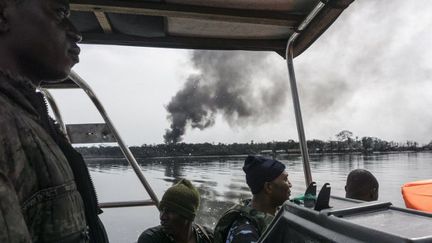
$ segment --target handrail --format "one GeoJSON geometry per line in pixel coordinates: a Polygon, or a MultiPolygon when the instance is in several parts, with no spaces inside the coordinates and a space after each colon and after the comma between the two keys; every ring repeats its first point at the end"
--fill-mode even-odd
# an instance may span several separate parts
{"type": "Polygon", "coordinates": [[[69,77],[82,89],[83,89],[92,101],[100,113],[108,127],[109,127],[117,141],[119,145],[121,150],[129,163],[132,167],[138,178],[147,191],[150,197],[155,203],[155,205],[159,205],[159,201],[156,195],[151,187],[145,178],[141,170],[139,165],[136,160],[129,148],[124,142],[117,130],[114,126],[101,103],[95,94],[86,82],[76,73],[72,71],[69,77]]]}
{"type": "Polygon", "coordinates": [[[299,25],[298,29],[295,33],[291,35],[287,43],[285,55],[289,76],[295,115],[298,134],[301,153],[302,155],[304,172],[306,187],[312,182],[312,178],[310,166],[310,160],[305,135],[300,103],[296,81],[295,72],[293,62],[293,51],[294,47],[293,45],[295,41],[298,37],[301,31],[305,29],[315,17],[322,9],[326,5],[322,2],[319,2],[315,7],[308,15],[303,22],[299,25]]]}
{"type": "Polygon", "coordinates": [[[137,201],[130,201],[112,202],[107,202],[99,203],[99,206],[102,208],[112,208],[127,207],[146,206],[150,206],[155,205],[155,202],[152,200],[141,200],[137,201]]]}

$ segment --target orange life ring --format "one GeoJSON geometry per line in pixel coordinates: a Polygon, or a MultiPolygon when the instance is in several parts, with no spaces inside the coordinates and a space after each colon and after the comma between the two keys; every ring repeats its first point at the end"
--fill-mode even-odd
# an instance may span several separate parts
{"type": "Polygon", "coordinates": [[[424,180],[420,181],[411,182],[407,183],[402,186],[402,193],[405,204],[407,208],[415,209],[427,212],[432,212],[432,180],[424,180]]]}

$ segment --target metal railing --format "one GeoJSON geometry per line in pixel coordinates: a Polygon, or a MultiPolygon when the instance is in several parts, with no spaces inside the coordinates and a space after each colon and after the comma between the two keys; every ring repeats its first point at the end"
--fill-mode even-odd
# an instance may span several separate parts
{"type": "Polygon", "coordinates": [[[302,116],[300,103],[297,86],[294,67],[293,62],[293,46],[295,41],[298,37],[301,31],[304,30],[317,15],[322,9],[326,5],[322,2],[319,2],[300,25],[298,29],[288,40],[285,55],[289,76],[295,115],[298,134],[301,153],[302,155],[304,172],[306,187],[312,182],[312,178],[310,166],[310,161],[305,134],[302,116]]]}
{"type": "MultiPolygon", "coordinates": [[[[132,167],[139,180],[146,190],[152,200],[125,201],[123,202],[104,202],[99,204],[100,207],[105,208],[123,207],[144,206],[159,205],[159,200],[157,196],[154,192],[150,185],[147,181],[141,170],[139,165],[129,148],[123,140],[106,112],[102,104],[99,100],[96,95],[90,87],[79,75],[72,71],[69,77],[74,82],[86,93],[93,103],[99,112],[115,138],[120,148],[126,159],[132,167]]],[[[61,127],[62,131],[67,135],[67,130],[59,110],[54,99],[47,89],[41,88],[40,89],[43,93],[47,99],[51,107],[55,117],[57,121],[61,127]]]]}
{"type": "Polygon", "coordinates": [[[60,127],[61,132],[66,136],[66,138],[70,141],[66,128],[66,127],[63,121],[60,110],[59,109],[54,98],[48,90],[49,89],[42,88],[37,89],[42,93],[47,100],[49,104],[60,127]]]}

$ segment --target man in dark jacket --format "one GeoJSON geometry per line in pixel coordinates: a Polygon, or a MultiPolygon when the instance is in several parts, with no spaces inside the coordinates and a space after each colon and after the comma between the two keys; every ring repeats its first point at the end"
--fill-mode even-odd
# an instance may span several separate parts
{"type": "Polygon", "coordinates": [[[159,205],[161,225],[145,230],[140,236],[137,243],[213,243],[213,235],[210,229],[199,225],[193,222],[197,212],[200,200],[199,193],[189,180],[183,179],[171,187],[165,192],[159,205]]]}
{"type": "Polygon", "coordinates": [[[241,204],[235,205],[227,211],[217,223],[214,234],[215,238],[214,243],[253,243],[257,241],[263,232],[273,219],[277,210],[285,201],[289,199],[291,184],[288,179],[288,174],[285,170],[285,165],[276,160],[266,158],[259,156],[248,156],[245,161],[243,168],[246,175],[246,181],[253,195],[252,200],[245,201],[241,204]]]}
{"type": "Polygon", "coordinates": [[[36,88],[42,81],[57,82],[64,79],[68,76],[73,65],[77,63],[80,50],[76,43],[82,39],[69,20],[69,0],[0,0],[0,242],[63,242],[107,242],[106,233],[97,215],[100,211],[88,170],[80,154],[76,152],[62,134],[47,112],[47,108],[41,94],[36,92],[36,88]]]}

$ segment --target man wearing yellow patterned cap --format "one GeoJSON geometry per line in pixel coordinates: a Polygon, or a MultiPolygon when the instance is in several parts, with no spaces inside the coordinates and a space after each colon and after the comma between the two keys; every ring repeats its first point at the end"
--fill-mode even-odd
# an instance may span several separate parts
{"type": "Polygon", "coordinates": [[[209,243],[213,242],[213,235],[210,229],[199,225],[193,222],[200,203],[200,195],[196,188],[187,179],[182,179],[176,184],[168,189],[163,196],[159,206],[160,214],[160,225],[146,230],[141,234],[138,240],[138,243],[209,243]]]}

